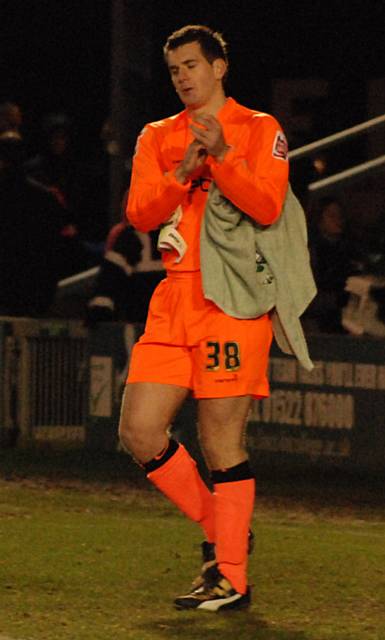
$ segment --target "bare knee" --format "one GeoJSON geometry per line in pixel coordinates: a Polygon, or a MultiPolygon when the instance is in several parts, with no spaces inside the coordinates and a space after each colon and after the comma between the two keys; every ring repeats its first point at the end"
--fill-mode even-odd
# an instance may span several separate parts
{"type": "Polygon", "coordinates": [[[123,448],[128,452],[139,462],[143,463],[147,462],[157,455],[164,447],[167,441],[167,429],[158,424],[153,424],[143,416],[132,414],[125,412],[121,417],[119,425],[119,438],[123,448]]]}
{"type": "Polygon", "coordinates": [[[139,434],[136,430],[135,425],[131,423],[131,421],[128,416],[121,416],[119,424],[118,435],[119,433],[119,440],[122,446],[126,452],[134,454],[135,449],[137,448],[137,442],[139,434]]]}
{"type": "Polygon", "coordinates": [[[128,385],[123,396],[119,430],[119,437],[124,449],[131,453],[138,462],[144,463],[149,461],[161,452],[167,444],[168,438],[168,430],[174,415],[184,397],[185,391],[171,390],[162,385],[155,385],[148,383],[138,383],[132,385],[128,385]]]}

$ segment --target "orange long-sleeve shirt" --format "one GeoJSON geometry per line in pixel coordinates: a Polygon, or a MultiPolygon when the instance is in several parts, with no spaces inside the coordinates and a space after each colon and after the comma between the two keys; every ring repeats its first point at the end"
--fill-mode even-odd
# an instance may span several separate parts
{"type": "Polygon", "coordinates": [[[189,128],[189,115],[186,110],[177,115],[147,125],[139,137],[133,164],[132,176],[126,213],[129,221],[138,230],[146,232],[155,229],[167,220],[180,204],[184,213],[178,229],[189,247],[180,263],[175,263],[176,252],[163,252],[162,259],[167,270],[189,271],[200,270],[199,246],[200,228],[210,184],[213,179],[224,195],[240,209],[261,224],[267,225],[277,220],[286,194],[288,177],[287,143],[278,122],[270,115],[252,110],[240,105],[230,97],[216,116],[222,125],[226,142],[230,147],[222,162],[218,162],[212,157],[208,156],[206,161],[186,184],[180,184],[175,177],[175,170],[182,160],[188,146],[194,138],[189,128]]]}

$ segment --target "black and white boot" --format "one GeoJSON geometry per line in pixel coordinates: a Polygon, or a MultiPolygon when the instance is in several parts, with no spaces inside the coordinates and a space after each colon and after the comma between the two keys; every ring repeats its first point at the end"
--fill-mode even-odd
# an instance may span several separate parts
{"type": "Polygon", "coordinates": [[[216,565],[208,568],[205,572],[203,578],[203,585],[194,591],[174,599],[175,607],[180,610],[189,610],[194,609],[215,612],[225,610],[230,610],[241,609],[249,607],[251,603],[251,592],[249,586],[245,594],[240,593],[235,590],[229,580],[222,575],[216,565]]]}
{"type": "MultiPolygon", "coordinates": [[[[216,564],[215,545],[216,544],[205,541],[201,543],[202,555],[202,563],[201,572],[193,581],[190,590],[191,593],[195,592],[199,592],[203,588],[204,580],[204,575],[207,570],[208,569],[216,564]]],[[[248,538],[248,555],[252,554],[254,547],[254,536],[253,532],[249,529],[248,538]]]]}

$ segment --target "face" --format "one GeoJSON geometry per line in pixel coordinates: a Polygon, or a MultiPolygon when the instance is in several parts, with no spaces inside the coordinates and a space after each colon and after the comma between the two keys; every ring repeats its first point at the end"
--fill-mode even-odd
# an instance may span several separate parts
{"type": "Polygon", "coordinates": [[[169,52],[167,56],[167,61],[172,81],[180,99],[186,107],[192,108],[196,109],[207,105],[218,96],[222,95],[223,91],[222,83],[222,79],[226,70],[226,64],[224,60],[218,59],[211,63],[204,57],[199,42],[193,42],[181,46],[176,49],[169,52]]]}

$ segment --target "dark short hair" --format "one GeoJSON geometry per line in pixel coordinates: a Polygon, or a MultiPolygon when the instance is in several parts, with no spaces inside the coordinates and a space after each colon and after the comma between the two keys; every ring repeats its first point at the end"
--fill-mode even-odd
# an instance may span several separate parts
{"type": "Polygon", "coordinates": [[[199,42],[203,54],[209,63],[219,58],[224,60],[228,65],[227,48],[227,44],[220,33],[214,31],[208,27],[203,25],[188,25],[174,32],[169,36],[163,49],[164,56],[166,61],[169,51],[174,50],[183,45],[194,42],[199,42]]]}

